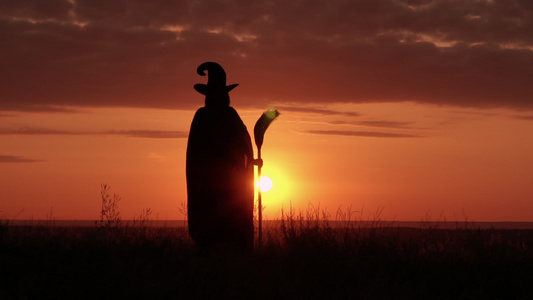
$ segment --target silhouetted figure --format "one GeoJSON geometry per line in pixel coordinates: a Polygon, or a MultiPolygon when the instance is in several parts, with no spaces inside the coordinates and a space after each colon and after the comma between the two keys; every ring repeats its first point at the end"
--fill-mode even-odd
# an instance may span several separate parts
{"type": "Polygon", "coordinates": [[[205,95],[205,106],[197,110],[191,125],[187,148],[186,170],[188,197],[188,216],[189,234],[202,252],[220,248],[251,251],[253,247],[254,229],[253,224],[254,180],[253,165],[253,150],[250,136],[247,129],[235,109],[231,107],[228,93],[239,84],[226,86],[226,75],[224,70],[219,64],[212,62],[207,62],[200,65],[197,70],[198,74],[204,76],[208,73],[208,84],[197,84],[193,87],[200,93],[205,95]]]}

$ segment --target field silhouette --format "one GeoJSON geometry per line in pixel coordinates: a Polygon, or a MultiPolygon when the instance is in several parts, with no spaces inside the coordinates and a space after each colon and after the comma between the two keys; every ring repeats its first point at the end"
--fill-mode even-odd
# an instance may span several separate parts
{"type": "Polygon", "coordinates": [[[464,223],[453,229],[441,229],[437,226],[421,228],[384,227],[378,221],[372,227],[360,227],[357,221],[346,222],[345,226],[330,226],[328,220],[312,214],[303,215],[291,213],[284,215],[276,226],[264,228],[263,247],[256,247],[251,254],[216,253],[206,257],[198,255],[185,227],[150,227],[143,223],[88,227],[14,226],[3,220],[0,230],[0,268],[1,276],[0,299],[67,298],[77,299],[104,298],[198,299],[229,298],[286,299],[290,298],[309,299],[339,298],[344,299],[530,299],[533,295],[533,230],[479,229],[464,223]]]}

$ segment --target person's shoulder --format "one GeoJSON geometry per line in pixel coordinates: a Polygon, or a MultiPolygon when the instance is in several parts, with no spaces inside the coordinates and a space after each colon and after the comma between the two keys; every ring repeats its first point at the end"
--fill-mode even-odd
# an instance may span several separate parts
{"type": "Polygon", "coordinates": [[[206,107],[200,107],[195,113],[195,117],[201,117],[203,115],[207,114],[208,112],[206,109],[206,107]]]}
{"type": "Polygon", "coordinates": [[[233,107],[229,106],[224,106],[226,107],[202,107],[197,110],[195,116],[195,118],[216,118],[218,119],[223,118],[221,119],[228,118],[240,118],[238,113],[233,107]]]}
{"type": "Polygon", "coordinates": [[[232,106],[228,106],[227,109],[229,113],[233,114],[238,115],[238,113],[232,106]]]}
{"type": "Polygon", "coordinates": [[[202,113],[225,114],[228,115],[238,115],[237,110],[230,106],[226,106],[212,107],[207,106],[199,109],[198,111],[202,110],[202,113]]]}

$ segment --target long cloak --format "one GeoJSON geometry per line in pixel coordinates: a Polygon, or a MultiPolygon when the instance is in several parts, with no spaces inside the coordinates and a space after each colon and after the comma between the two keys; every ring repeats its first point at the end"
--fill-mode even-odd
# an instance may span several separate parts
{"type": "Polygon", "coordinates": [[[229,106],[216,107],[208,106],[198,109],[193,119],[190,130],[187,148],[186,169],[188,200],[188,216],[189,234],[199,247],[210,247],[216,245],[227,245],[236,247],[246,250],[252,250],[254,233],[253,220],[254,188],[253,150],[250,136],[245,126],[235,109],[229,106]]]}

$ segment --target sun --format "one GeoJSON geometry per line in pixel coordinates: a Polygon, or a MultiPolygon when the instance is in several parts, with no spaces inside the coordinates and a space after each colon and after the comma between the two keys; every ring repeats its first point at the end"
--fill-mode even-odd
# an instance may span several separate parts
{"type": "Polygon", "coordinates": [[[272,188],[273,184],[272,180],[269,177],[263,176],[259,179],[261,180],[256,181],[256,187],[261,189],[260,190],[263,192],[267,192],[272,188]]]}
{"type": "Polygon", "coordinates": [[[287,207],[299,200],[298,199],[295,194],[296,189],[297,191],[298,182],[294,180],[295,176],[293,176],[292,170],[289,170],[283,165],[278,164],[273,158],[269,163],[264,165],[262,169],[261,180],[255,175],[255,193],[262,192],[262,205],[264,208],[263,215],[264,219],[275,218],[280,213],[283,206],[287,207]]]}

